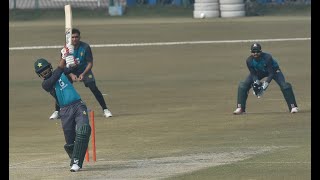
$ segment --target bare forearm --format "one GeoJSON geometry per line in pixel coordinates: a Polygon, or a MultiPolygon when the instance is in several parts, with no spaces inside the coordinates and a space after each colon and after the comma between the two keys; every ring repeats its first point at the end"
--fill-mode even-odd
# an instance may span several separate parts
{"type": "Polygon", "coordinates": [[[59,62],[58,67],[61,67],[59,68],[64,69],[65,65],[65,63],[66,63],[64,59],[61,58],[59,62]]]}
{"type": "Polygon", "coordinates": [[[92,68],[93,67],[93,63],[92,62],[88,62],[88,63],[83,73],[82,74],[84,75],[88,73],[92,68]]]}

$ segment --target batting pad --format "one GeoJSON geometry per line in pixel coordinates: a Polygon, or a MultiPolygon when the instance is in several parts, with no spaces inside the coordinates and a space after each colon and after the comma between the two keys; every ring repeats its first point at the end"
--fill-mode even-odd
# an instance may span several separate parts
{"type": "Polygon", "coordinates": [[[286,101],[289,109],[290,112],[292,108],[292,103],[295,107],[297,106],[295,98],[292,87],[290,83],[285,83],[285,84],[282,88],[281,86],[281,90],[286,101]]]}
{"type": "Polygon", "coordinates": [[[71,160],[72,158],[73,151],[74,147],[74,144],[66,144],[65,143],[64,148],[68,155],[71,160]]]}
{"type": "Polygon", "coordinates": [[[241,107],[244,111],[246,107],[247,96],[248,98],[248,92],[250,88],[250,84],[249,86],[245,83],[244,82],[240,82],[238,87],[238,91],[237,104],[241,104],[241,107]]]}
{"type": "Polygon", "coordinates": [[[91,128],[89,124],[83,124],[82,126],[78,127],[76,131],[76,135],[74,147],[72,157],[71,163],[73,164],[77,164],[81,169],[83,163],[86,151],[88,147],[89,140],[91,132],[91,128]]]}

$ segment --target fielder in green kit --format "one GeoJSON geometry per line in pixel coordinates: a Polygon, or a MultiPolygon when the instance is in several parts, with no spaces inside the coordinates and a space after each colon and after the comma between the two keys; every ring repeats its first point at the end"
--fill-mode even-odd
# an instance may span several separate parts
{"type": "Polygon", "coordinates": [[[288,82],[286,82],[285,78],[279,66],[278,62],[274,59],[270,53],[263,52],[260,43],[253,43],[250,50],[251,54],[246,60],[246,64],[249,71],[249,74],[244,81],[240,82],[238,88],[237,106],[233,114],[238,115],[244,114],[246,111],[246,103],[248,96],[249,90],[253,87],[253,94],[260,98],[267,89],[273,79],[278,85],[283,95],[288,107],[290,113],[296,113],[299,111],[294,94],[292,85],[288,82]],[[260,81],[265,78],[265,81],[261,82],[260,81]]]}

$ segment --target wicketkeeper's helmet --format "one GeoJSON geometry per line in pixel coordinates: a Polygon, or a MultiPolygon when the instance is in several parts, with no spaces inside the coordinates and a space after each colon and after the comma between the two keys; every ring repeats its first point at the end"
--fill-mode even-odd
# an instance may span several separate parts
{"type": "Polygon", "coordinates": [[[262,49],[260,44],[259,43],[255,43],[251,45],[251,51],[252,53],[255,52],[259,52],[257,53],[261,52],[261,48],[262,49]]]}
{"type": "Polygon", "coordinates": [[[39,76],[40,77],[46,78],[50,76],[51,76],[53,68],[52,67],[51,63],[50,63],[45,59],[41,58],[37,60],[36,61],[34,64],[35,71],[39,76]]]}

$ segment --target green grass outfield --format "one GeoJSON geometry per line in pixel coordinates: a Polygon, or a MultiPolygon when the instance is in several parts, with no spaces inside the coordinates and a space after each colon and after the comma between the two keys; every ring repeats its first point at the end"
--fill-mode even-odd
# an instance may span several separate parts
{"type": "Polygon", "coordinates": [[[74,26],[80,28],[83,40],[93,45],[129,44],[133,46],[103,47],[93,47],[94,59],[94,73],[97,80],[97,84],[114,116],[108,120],[104,118],[98,103],[89,90],[80,83],[74,83],[89,108],[95,111],[97,162],[85,162],[82,171],[70,174],[68,157],[63,148],[64,142],[60,121],[52,121],[48,119],[54,109],[54,99],[41,88],[41,79],[34,73],[33,64],[38,57],[44,57],[50,60],[56,68],[59,56],[60,48],[49,48],[53,46],[64,46],[64,19],[21,21],[9,22],[9,48],[26,47],[25,50],[9,50],[9,179],[202,179],[253,179],[274,180],[311,179],[311,39],[295,40],[293,38],[311,38],[311,16],[263,16],[236,18],[194,19],[192,17],[152,18],[79,19],[74,15],[74,26]],[[237,116],[232,114],[236,103],[238,83],[246,77],[248,73],[245,63],[251,43],[247,40],[268,39],[269,41],[261,43],[264,51],[269,52],[277,59],[286,78],[293,86],[300,112],[296,114],[290,114],[278,86],[273,81],[262,98],[258,99],[250,92],[247,104],[247,115],[237,116]],[[131,43],[154,43],[157,42],[190,42],[171,45],[161,44],[135,46],[131,43]],[[197,44],[196,41],[225,41],[229,42],[197,44]],[[43,49],[27,49],[36,46],[49,46],[43,49]],[[290,39],[277,41],[271,39],[290,39]]]}

